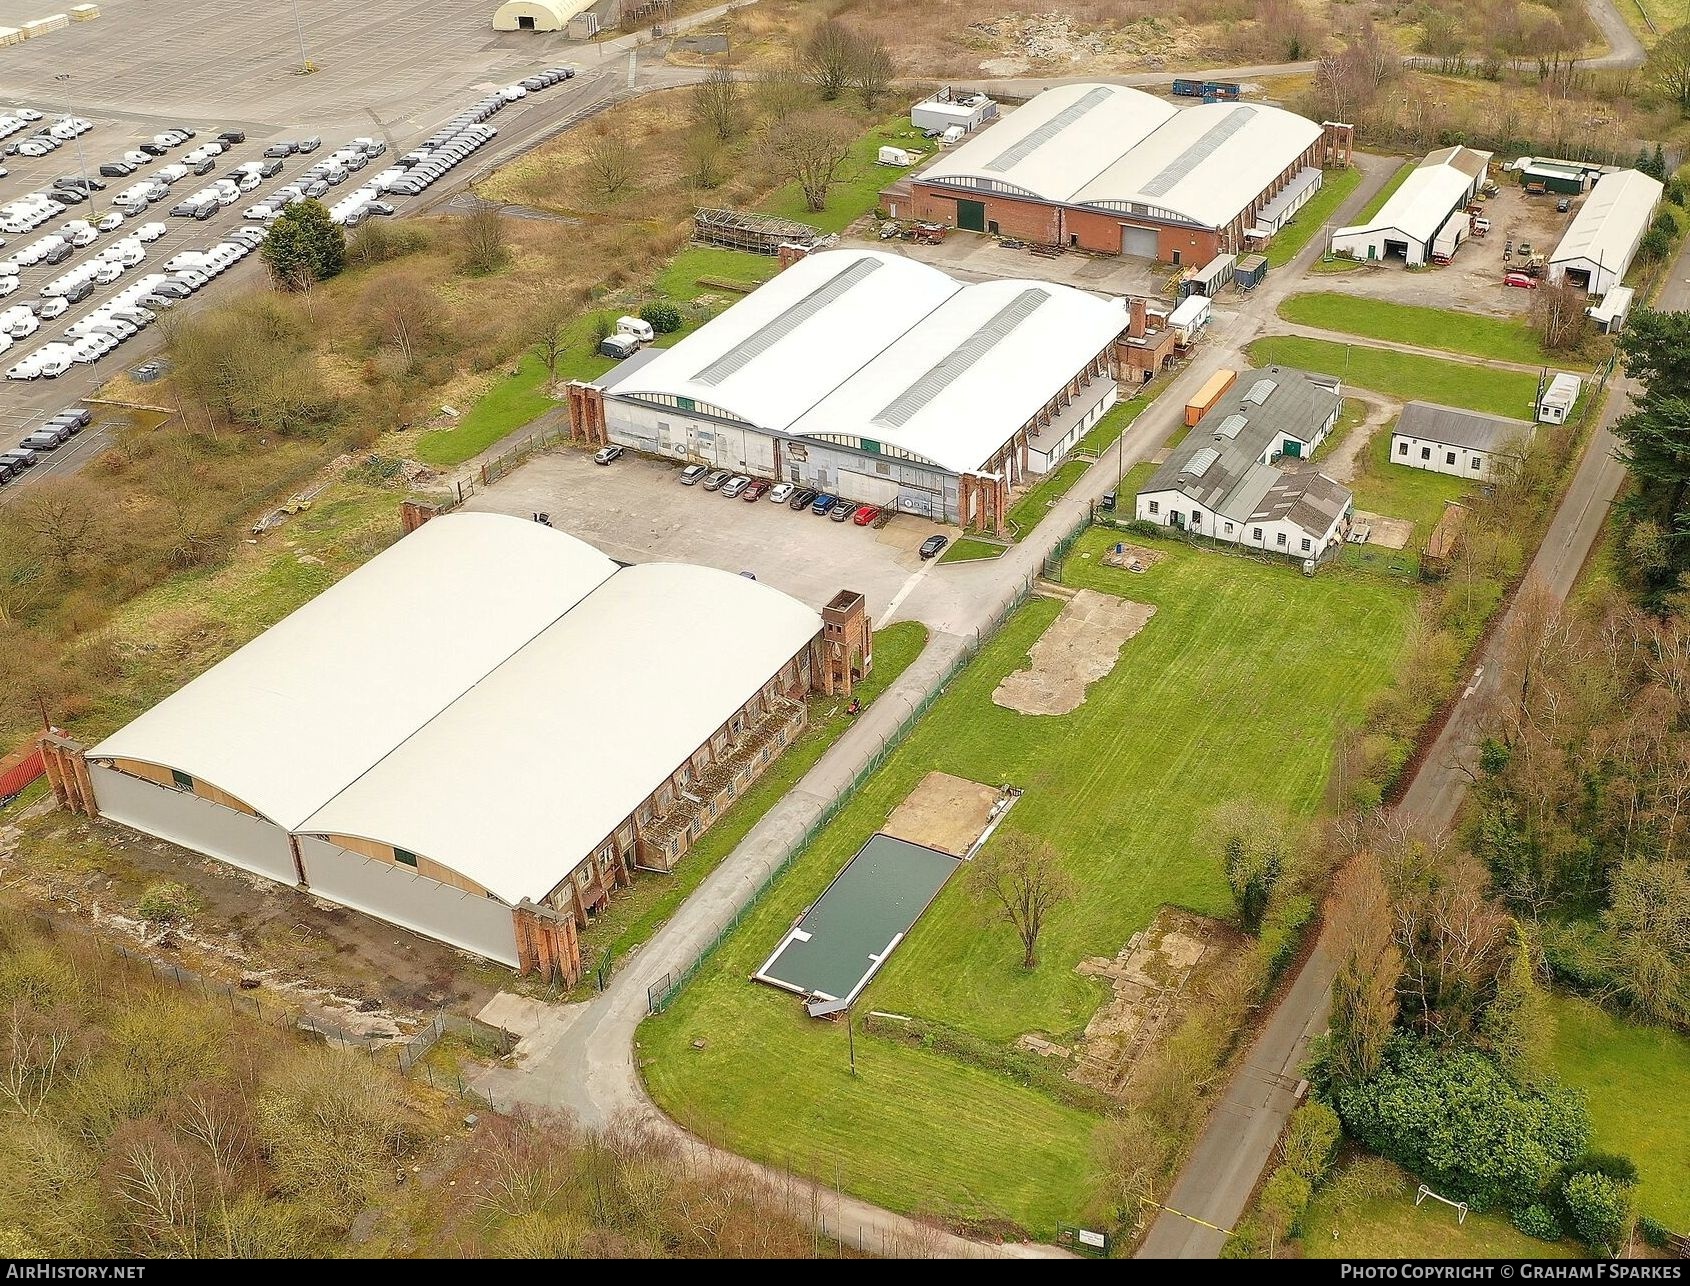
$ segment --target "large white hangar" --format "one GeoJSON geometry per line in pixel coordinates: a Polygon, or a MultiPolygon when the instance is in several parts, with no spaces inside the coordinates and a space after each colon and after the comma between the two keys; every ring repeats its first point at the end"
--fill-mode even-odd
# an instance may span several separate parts
{"type": "Polygon", "coordinates": [[[1178,109],[1167,100],[1120,84],[1080,83],[1050,88],[881,195],[895,215],[1101,253],[1139,256],[1199,267],[1223,252],[1239,253],[1271,236],[1319,190],[1327,153],[1348,151],[1348,126],[1326,127],[1265,103],[1224,102],[1178,109]]]}
{"type": "Polygon", "coordinates": [[[821,614],[765,585],[715,569],[666,563],[621,567],[581,541],[542,525],[498,514],[461,514],[436,518],[89,751],[48,739],[49,773],[62,800],[84,810],[507,964],[575,978],[580,970],[577,928],[641,867],[666,870],[804,726],[803,695],[814,685],[834,690],[873,663],[862,596],[842,592],[821,614]],[[678,648],[714,661],[668,684],[678,648]]]}
{"type": "Polygon", "coordinates": [[[876,251],[840,249],[805,257],[692,335],[667,349],[647,349],[616,368],[571,405],[575,428],[639,450],[782,480],[932,519],[1003,530],[1010,488],[1052,468],[1117,399],[1115,341],[1128,325],[1127,303],[1045,281],[1007,280],[965,285],[929,265],[876,251]]]}

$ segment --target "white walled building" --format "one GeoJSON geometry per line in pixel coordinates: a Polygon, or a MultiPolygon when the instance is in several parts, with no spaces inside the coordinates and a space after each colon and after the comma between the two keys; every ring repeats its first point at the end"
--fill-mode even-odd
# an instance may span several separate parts
{"type": "Polygon", "coordinates": [[[1452,216],[1469,204],[1485,180],[1492,153],[1456,146],[1429,153],[1368,223],[1338,229],[1332,236],[1330,250],[1365,261],[1400,260],[1407,264],[1424,265],[1430,261],[1435,241],[1452,216]]]}
{"type": "Polygon", "coordinates": [[[1564,280],[1594,296],[1603,296],[1622,282],[1649,227],[1664,190],[1662,183],[1636,170],[1629,169],[1603,175],[1582,203],[1548,262],[1548,278],[1552,283],[1564,280]]]}
{"type": "Polygon", "coordinates": [[[1480,480],[1491,480],[1501,459],[1522,455],[1535,427],[1526,422],[1414,400],[1405,405],[1392,437],[1390,458],[1393,463],[1434,472],[1480,480]]]}

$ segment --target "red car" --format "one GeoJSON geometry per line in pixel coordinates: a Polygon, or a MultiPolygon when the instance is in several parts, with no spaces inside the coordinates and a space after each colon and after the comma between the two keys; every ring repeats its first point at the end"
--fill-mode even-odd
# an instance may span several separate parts
{"type": "Polygon", "coordinates": [[[1537,289],[1538,283],[1536,279],[1524,272],[1510,272],[1504,275],[1503,284],[1508,287],[1513,287],[1529,289],[1537,289]]]}
{"type": "Polygon", "coordinates": [[[774,485],[768,479],[756,478],[749,483],[742,494],[742,499],[748,502],[754,502],[761,498],[774,485]]]}
{"type": "Polygon", "coordinates": [[[857,511],[853,520],[856,526],[868,526],[877,520],[880,515],[880,509],[871,505],[862,505],[857,511]]]}

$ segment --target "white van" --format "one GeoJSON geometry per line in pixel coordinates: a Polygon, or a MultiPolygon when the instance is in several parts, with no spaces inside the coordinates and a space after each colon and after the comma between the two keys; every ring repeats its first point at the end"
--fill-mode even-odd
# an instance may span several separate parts
{"type": "Polygon", "coordinates": [[[655,336],[652,326],[641,318],[629,316],[622,316],[616,322],[616,333],[627,335],[632,337],[641,343],[651,343],[655,336]]]}

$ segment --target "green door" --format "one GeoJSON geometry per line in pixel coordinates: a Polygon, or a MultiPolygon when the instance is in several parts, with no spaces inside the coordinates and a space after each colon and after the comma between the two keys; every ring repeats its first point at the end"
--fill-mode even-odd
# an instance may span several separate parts
{"type": "Polygon", "coordinates": [[[1301,458],[1301,442],[1294,440],[1283,440],[1283,454],[1288,457],[1301,458]]]}
{"type": "Polygon", "coordinates": [[[960,229],[981,232],[985,232],[985,207],[983,202],[960,199],[957,202],[957,225],[960,229]]]}

